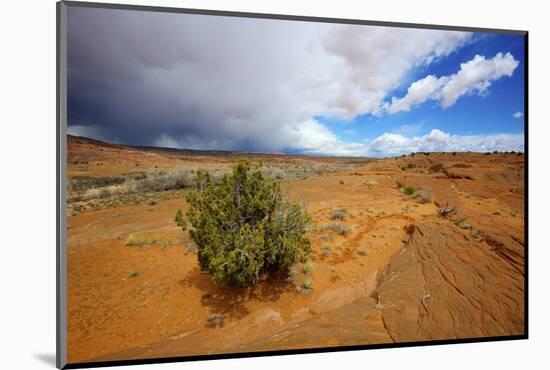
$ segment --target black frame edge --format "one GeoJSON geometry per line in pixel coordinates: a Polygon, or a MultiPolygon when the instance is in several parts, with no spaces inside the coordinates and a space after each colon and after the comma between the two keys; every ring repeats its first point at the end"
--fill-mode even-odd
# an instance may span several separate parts
{"type": "Polygon", "coordinates": [[[529,291],[528,287],[529,275],[529,234],[528,230],[529,220],[529,150],[529,101],[528,97],[529,93],[529,34],[527,31],[524,35],[524,61],[525,65],[524,72],[524,79],[525,83],[524,90],[524,190],[524,267],[524,331],[526,339],[528,339],[529,327],[529,291]]]}
{"type": "Polygon", "coordinates": [[[60,369],[67,365],[67,320],[66,311],[67,296],[66,285],[67,281],[66,250],[66,190],[65,186],[66,160],[66,100],[67,86],[66,82],[67,50],[67,7],[64,1],[56,2],[56,229],[56,355],[56,367],[60,369]]]}
{"type": "Polygon", "coordinates": [[[116,360],[75,363],[69,363],[62,369],[72,369],[106,367],[135,365],[152,364],[211,360],[232,359],[236,359],[256,357],[287,356],[285,355],[308,354],[357,351],[361,350],[388,349],[395,349],[413,347],[458,344],[466,344],[518,340],[523,340],[528,339],[526,335],[515,335],[511,336],[485,337],[459,339],[424,341],[393,343],[333,347],[325,347],[268,351],[227,353],[157,358],[143,359],[116,360]]]}
{"type": "Polygon", "coordinates": [[[60,247],[60,209],[61,205],[60,188],[60,167],[59,169],[60,158],[60,98],[60,33],[61,3],[57,2],[56,5],[56,367],[61,368],[65,365],[61,360],[61,321],[60,306],[61,302],[60,291],[61,286],[60,261],[61,248],[60,247]]]}
{"type": "Polygon", "coordinates": [[[385,21],[365,20],[346,18],[336,18],[313,16],[307,16],[284,14],[260,13],[251,12],[188,8],[184,8],[123,4],[118,4],[95,2],[86,2],[70,0],[62,0],[67,6],[123,10],[178,13],[203,15],[218,16],[239,17],[281,20],[300,21],[322,23],[334,23],[364,25],[380,26],[387,27],[412,28],[436,30],[493,33],[519,35],[527,34],[527,30],[503,29],[465,26],[459,26],[432,24],[412,23],[403,22],[385,21]]]}

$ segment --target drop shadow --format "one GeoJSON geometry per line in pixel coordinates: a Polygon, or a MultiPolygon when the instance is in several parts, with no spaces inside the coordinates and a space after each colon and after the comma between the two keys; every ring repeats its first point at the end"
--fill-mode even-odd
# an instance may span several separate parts
{"type": "Polygon", "coordinates": [[[54,353],[41,353],[39,354],[34,354],[34,358],[35,358],[43,363],[52,367],[56,367],[56,354],[54,353]]]}

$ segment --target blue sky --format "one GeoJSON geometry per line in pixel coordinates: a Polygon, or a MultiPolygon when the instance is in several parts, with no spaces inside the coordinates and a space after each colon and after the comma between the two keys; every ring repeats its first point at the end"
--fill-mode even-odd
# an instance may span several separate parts
{"type": "Polygon", "coordinates": [[[498,34],[225,17],[69,7],[68,48],[68,133],[112,142],[178,148],[300,153],[314,155],[369,156],[392,156],[418,151],[498,151],[524,150],[524,36],[498,34]]]}

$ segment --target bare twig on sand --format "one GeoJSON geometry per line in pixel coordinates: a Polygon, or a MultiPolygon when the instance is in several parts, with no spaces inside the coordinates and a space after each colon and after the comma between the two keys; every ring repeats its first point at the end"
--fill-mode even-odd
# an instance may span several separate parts
{"type": "Polygon", "coordinates": [[[438,213],[440,217],[446,217],[450,214],[456,213],[458,206],[456,205],[452,207],[450,207],[448,206],[448,202],[446,202],[445,205],[438,210],[438,213]]]}

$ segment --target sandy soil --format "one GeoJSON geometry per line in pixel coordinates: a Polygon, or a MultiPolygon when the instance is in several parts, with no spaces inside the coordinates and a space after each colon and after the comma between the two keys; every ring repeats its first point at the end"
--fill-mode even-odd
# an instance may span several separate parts
{"type": "MultiPolygon", "coordinates": [[[[191,242],[175,225],[174,216],[177,209],[187,209],[180,192],[154,203],[131,203],[98,210],[89,209],[68,218],[68,362],[175,356],[262,350],[524,334],[524,157],[510,154],[432,154],[411,157],[364,161],[354,169],[282,182],[283,189],[294,199],[304,201],[316,227],[310,233],[314,254],[313,291],[305,296],[295,290],[307,277],[298,263],[296,279],[289,281],[283,276],[269,276],[254,287],[234,288],[214,285],[208,275],[200,273],[195,254],[188,249],[191,242]],[[145,246],[126,246],[128,236],[135,233],[158,236],[171,243],[157,243],[145,246]],[[407,185],[429,189],[433,197],[426,203],[405,195],[401,189],[407,185]],[[323,225],[340,223],[350,228],[349,236],[340,235],[323,225]],[[438,215],[438,209],[446,204],[458,206],[456,213],[444,218],[438,215]],[[329,211],[344,207],[348,213],[343,221],[330,220],[329,211]],[[215,326],[207,326],[207,317],[220,314],[224,322],[215,326]]],[[[206,168],[233,163],[237,156],[165,153],[83,141],[69,140],[69,175],[113,175],[154,168],[172,169],[200,164],[206,168]]],[[[263,156],[263,160],[292,163],[317,161],[334,165],[347,159],[274,156],[263,156]]]]}

